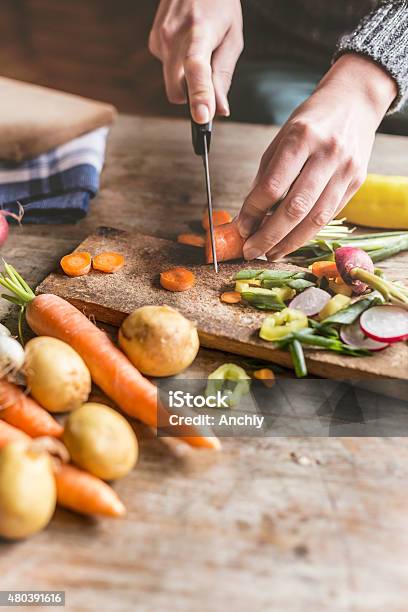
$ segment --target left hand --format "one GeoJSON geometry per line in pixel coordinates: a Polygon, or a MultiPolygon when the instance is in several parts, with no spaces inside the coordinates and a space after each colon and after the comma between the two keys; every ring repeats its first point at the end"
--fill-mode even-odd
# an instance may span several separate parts
{"type": "Polygon", "coordinates": [[[315,91],[288,119],[263,155],[254,185],[243,205],[238,220],[239,231],[245,239],[244,254],[246,259],[253,259],[265,253],[270,260],[275,260],[295,250],[309,240],[341,210],[364,181],[377,127],[397,94],[396,83],[384,70],[369,60],[357,55],[350,54],[340,57],[319,84],[315,91]],[[273,214],[268,214],[271,207],[280,202],[273,214]]]}

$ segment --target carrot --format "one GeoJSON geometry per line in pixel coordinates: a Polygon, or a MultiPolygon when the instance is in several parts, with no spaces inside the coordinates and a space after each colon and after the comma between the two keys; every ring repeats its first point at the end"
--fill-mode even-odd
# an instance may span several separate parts
{"type": "Polygon", "coordinates": [[[241,302],[241,295],[239,292],[233,291],[228,291],[230,292],[225,292],[221,294],[220,298],[222,302],[229,304],[235,304],[241,302]]]}
{"type": "Polygon", "coordinates": [[[106,273],[114,273],[122,269],[125,264],[125,260],[124,256],[118,253],[114,252],[105,252],[98,255],[93,258],[92,265],[94,269],[106,273]]]}
{"type": "Polygon", "coordinates": [[[183,438],[193,446],[217,449],[221,447],[219,441],[213,436],[203,436],[195,426],[179,425],[170,425],[169,413],[158,398],[157,388],[136,369],[127,358],[111,341],[106,334],[93,324],[89,319],[73,306],[60,297],[50,294],[35,295],[29,286],[13,267],[5,263],[5,272],[0,277],[0,285],[4,286],[12,293],[11,300],[25,310],[28,324],[36,334],[57,338],[70,345],[82,357],[89,369],[94,382],[127,414],[138,419],[152,427],[171,428],[172,435],[183,438]]]}
{"type": "Polygon", "coordinates": [[[74,252],[74,253],[66,255],[61,259],[60,264],[65,274],[71,277],[76,277],[88,274],[91,269],[92,259],[90,253],[86,252],[74,252]]]}
{"type": "Polygon", "coordinates": [[[271,369],[267,368],[263,368],[253,372],[253,377],[258,380],[262,381],[265,386],[269,388],[273,387],[273,386],[275,382],[275,377],[274,373],[271,369]]]}
{"type": "MultiPolygon", "coordinates": [[[[84,514],[96,514],[110,516],[122,516],[125,512],[125,508],[115,492],[109,485],[92,475],[71,465],[65,464],[55,464],[55,474],[57,489],[57,500],[60,505],[84,514]]],[[[0,449],[11,443],[18,441],[30,441],[31,437],[4,421],[0,421],[0,449]]]]}
{"type": "Polygon", "coordinates": [[[4,379],[0,381],[0,418],[23,431],[32,437],[48,436],[59,437],[63,434],[63,427],[45,410],[29,397],[17,386],[8,382],[4,379]]]}
{"type": "Polygon", "coordinates": [[[4,447],[8,444],[19,441],[29,441],[30,437],[19,429],[5,422],[0,420],[0,449],[4,447]]]}
{"type": "Polygon", "coordinates": [[[205,241],[205,237],[197,234],[189,233],[185,233],[183,234],[179,234],[177,237],[177,242],[181,244],[185,244],[190,246],[199,247],[204,247],[205,241]]]}
{"type": "MultiPolygon", "coordinates": [[[[214,228],[214,236],[216,253],[218,261],[223,261],[241,258],[243,257],[243,249],[244,241],[239,232],[236,223],[234,222],[223,225],[214,228]]],[[[210,232],[208,230],[206,238],[205,251],[206,263],[212,263],[213,259],[212,253],[210,232]]]]}
{"type": "Polygon", "coordinates": [[[123,504],[113,489],[105,482],[85,471],[79,469],[72,465],[63,463],[56,465],[55,474],[57,489],[57,498],[58,504],[69,509],[83,514],[102,515],[114,517],[123,516],[126,511],[123,504]]]}
{"type": "Polygon", "coordinates": [[[189,289],[195,285],[196,279],[194,273],[187,269],[182,267],[174,267],[164,272],[160,273],[160,283],[162,287],[170,291],[175,292],[180,292],[185,291],[189,289]]]}
{"type": "MultiPolygon", "coordinates": [[[[215,210],[212,214],[213,226],[215,227],[232,222],[232,215],[224,210],[215,210]]],[[[205,230],[209,230],[209,223],[208,212],[206,211],[202,217],[202,225],[205,230]]]]}
{"type": "Polygon", "coordinates": [[[340,276],[335,261],[317,261],[312,264],[311,268],[311,272],[316,276],[320,278],[322,277],[329,278],[335,278],[340,276]]]}

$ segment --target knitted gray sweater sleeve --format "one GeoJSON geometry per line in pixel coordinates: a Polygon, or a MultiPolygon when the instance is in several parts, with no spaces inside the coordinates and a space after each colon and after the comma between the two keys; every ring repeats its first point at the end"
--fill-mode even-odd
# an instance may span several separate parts
{"type": "Polygon", "coordinates": [[[401,108],[408,99],[408,4],[406,0],[381,1],[378,8],[364,18],[353,32],[344,35],[340,39],[334,59],[345,53],[353,52],[365,55],[383,67],[396,81],[398,88],[398,94],[388,112],[393,112],[401,108]]]}

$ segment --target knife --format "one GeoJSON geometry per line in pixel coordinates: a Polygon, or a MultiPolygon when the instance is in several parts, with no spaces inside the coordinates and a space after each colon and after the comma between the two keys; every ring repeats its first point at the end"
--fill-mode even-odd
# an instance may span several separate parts
{"type": "Polygon", "coordinates": [[[218,264],[215,244],[214,233],[211,189],[209,165],[209,155],[212,131],[212,122],[201,124],[196,123],[191,117],[192,142],[195,154],[202,157],[204,167],[207,201],[208,216],[213,260],[214,269],[217,274],[218,272],[218,264]]]}

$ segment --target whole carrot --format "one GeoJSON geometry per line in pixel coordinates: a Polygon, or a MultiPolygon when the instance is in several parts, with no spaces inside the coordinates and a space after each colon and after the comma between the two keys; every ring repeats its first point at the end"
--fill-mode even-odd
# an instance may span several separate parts
{"type": "Polygon", "coordinates": [[[32,437],[48,436],[59,437],[63,434],[63,427],[45,410],[36,403],[33,399],[29,397],[17,386],[2,379],[0,382],[0,418],[23,431],[32,437]]]}
{"type": "MultiPolygon", "coordinates": [[[[5,263],[6,273],[0,279],[0,283],[14,294],[13,301],[26,308],[26,318],[29,325],[36,334],[50,336],[60,339],[70,345],[82,357],[89,369],[94,382],[126,413],[153,427],[164,427],[169,425],[169,413],[161,404],[158,398],[157,388],[137,370],[127,358],[112,342],[105,333],[101,330],[76,308],[60,297],[50,294],[35,295],[30,288],[12,267],[5,263]]],[[[218,449],[221,445],[216,437],[201,435],[195,426],[180,426],[171,428],[173,434],[177,434],[193,446],[214,449],[218,449]]]]}
{"type": "Polygon", "coordinates": [[[55,475],[57,487],[57,500],[59,505],[74,511],[85,514],[110,516],[115,517],[123,516],[126,511],[124,506],[115,492],[110,486],[98,478],[85,471],[79,469],[70,464],[59,464],[55,470],[55,475]]]}
{"type": "MultiPolygon", "coordinates": [[[[59,505],[84,514],[93,514],[117,517],[125,514],[125,508],[115,492],[110,486],[98,478],[71,465],[61,463],[55,465],[55,474],[57,489],[57,501],[59,505]]],[[[31,437],[15,427],[3,421],[0,421],[0,449],[11,443],[18,441],[30,442],[31,437]]]]}

